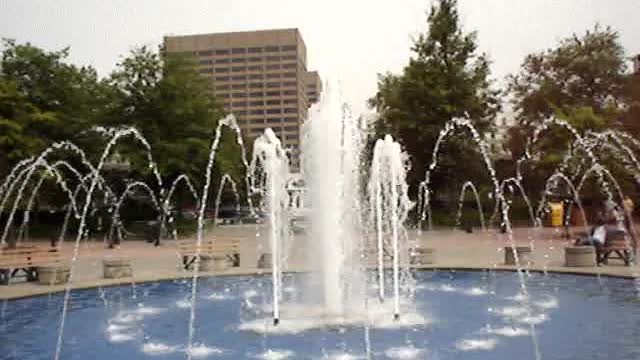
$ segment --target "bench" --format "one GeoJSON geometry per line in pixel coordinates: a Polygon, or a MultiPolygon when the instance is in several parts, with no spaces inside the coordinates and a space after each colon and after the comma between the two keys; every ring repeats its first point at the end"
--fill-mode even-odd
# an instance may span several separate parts
{"type": "Polygon", "coordinates": [[[219,238],[217,239],[210,239],[202,240],[199,249],[196,241],[192,240],[178,240],[178,250],[179,254],[182,259],[182,263],[185,270],[190,270],[192,266],[195,262],[198,256],[203,257],[223,256],[227,258],[233,266],[240,266],[240,239],[234,238],[219,238]]]}
{"type": "Polygon", "coordinates": [[[38,267],[51,266],[60,266],[64,265],[62,256],[58,249],[51,247],[23,246],[19,246],[14,248],[4,248],[0,249],[0,284],[4,285],[8,285],[11,278],[16,276],[19,272],[23,272],[28,282],[39,280],[38,267]]]}
{"type": "Polygon", "coordinates": [[[609,259],[618,259],[623,261],[627,266],[631,266],[632,257],[632,253],[631,247],[626,237],[626,232],[620,231],[608,235],[604,245],[596,249],[597,263],[607,264],[609,259]]]}

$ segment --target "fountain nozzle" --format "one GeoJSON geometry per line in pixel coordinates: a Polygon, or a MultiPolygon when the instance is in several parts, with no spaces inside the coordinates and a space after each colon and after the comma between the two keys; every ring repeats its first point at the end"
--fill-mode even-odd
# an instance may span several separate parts
{"type": "Polygon", "coordinates": [[[279,322],[279,318],[274,318],[273,320],[273,324],[274,326],[278,326],[279,322]]]}

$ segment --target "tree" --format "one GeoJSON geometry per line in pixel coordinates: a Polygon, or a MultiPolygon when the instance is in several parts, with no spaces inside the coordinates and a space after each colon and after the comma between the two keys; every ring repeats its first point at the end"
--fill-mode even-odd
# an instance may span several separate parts
{"type": "MultiPolygon", "coordinates": [[[[547,117],[570,113],[578,109],[590,108],[594,115],[601,117],[607,126],[615,125],[625,104],[625,92],[627,80],[624,50],[619,41],[619,36],[617,32],[608,27],[602,28],[596,25],[592,31],[587,31],[580,37],[576,35],[561,41],[556,48],[528,55],[525,59],[518,74],[509,77],[509,92],[513,100],[514,107],[517,112],[516,123],[518,130],[511,133],[515,136],[529,136],[533,128],[547,117]]],[[[573,123],[584,130],[596,130],[587,124],[573,123]]],[[[513,151],[523,151],[515,146],[511,146],[513,151]]],[[[511,139],[512,143],[523,141],[518,139],[511,139]]]]}
{"type": "MultiPolygon", "coordinates": [[[[588,132],[620,127],[620,120],[627,101],[627,88],[626,61],[623,47],[620,43],[618,33],[609,27],[603,28],[596,24],[593,30],[586,31],[582,36],[574,35],[560,41],[557,47],[538,53],[531,54],[526,57],[518,73],[508,78],[508,87],[516,112],[515,123],[509,130],[508,146],[514,157],[520,157],[536,126],[540,125],[545,118],[552,116],[566,121],[583,136],[588,132]]],[[[569,150],[574,140],[573,136],[567,130],[554,127],[552,131],[545,131],[531,150],[537,158],[525,165],[525,186],[530,193],[537,193],[543,189],[545,179],[555,171],[569,150]]]]}
{"type": "MultiPolygon", "coordinates": [[[[165,178],[171,179],[183,172],[197,182],[201,182],[208,158],[209,150],[218,121],[224,117],[225,113],[222,107],[213,96],[208,81],[197,72],[192,59],[184,55],[155,52],[145,46],[132,51],[117,67],[110,80],[118,92],[116,110],[105,124],[113,126],[124,125],[134,126],[139,129],[151,145],[154,158],[165,178]]],[[[241,163],[235,139],[227,134],[223,139],[215,168],[217,175],[228,172],[238,180],[241,175],[241,163]]],[[[125,142],[125,154],[132,159],[137,170],[142,173],[148,172],[144,153],[139,145],[130,144],[127,151],[125,142]]]]}
{"type": "MultiPolygon", "coordinates": [[[[490,131],[499,108],[498,92],[491,88],[489,62],[485,54],[477,54],[476,32],[464,33],[460,27],[456,0],[440,0],[431,8],[427,22],[428,31],[416,39],[412,48],[413,54],[403,72],[397,75],[389,73],[379,76],[377,93],[369,102],[380,114],[379,120],[374,125],[377,136],[387,132],[400,141],[411,158],[412,168],[408,176],[411,188],[415,193],[418,184],[424,177],[425,171],[431,160],[434,145],[439,133],[447,122],[456,117],[469,117],[480,132],[490,131]]],[[[457,192],[464,181],[479,179],[478,174],[486,174],[483,163],[468,133],[463,132],[447,140],[439,159],[439,170],[432,182],[435,186],[448,186],[452,192],[457,192]],[[462,164],[459,159],[479,159],[462,164]]]]}

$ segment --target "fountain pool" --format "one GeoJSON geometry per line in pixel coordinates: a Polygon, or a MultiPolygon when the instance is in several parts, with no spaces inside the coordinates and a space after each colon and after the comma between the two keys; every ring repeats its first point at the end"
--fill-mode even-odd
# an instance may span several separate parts
{"type": "MultiPolygon", "coordinates": [[[[271,316],[271,278],[267,276],[226,276],[202,278],[197,300],[200,319],[191,350],[191,358],[235,359],[534,359],[528,323],[535,323],[540,351],[544,359],[639,359],[640,350],[636,342],[640,335],[640,304],[635,296],[631,280],[533,273],[527,277],[532,309],[530,316],[521,306],[519,276],[511,272],[417,271],[413,274],[416,280],[412,309],[403,309],[403,316],[399,322],[392,321],[393,300],[379,306],[375,288],[368,289],[372,294],[367,316],[363,316],[362,323],[341,324],[334,318],[328,327],[324,318],[314,316],[313,306],[305,304],[305,312],[299,312],[289,304],[298,302],[311,278],[306,274],[284,274],[280,325],[274,328],[271,316]]],[[[78,290],[73,292],[69,303],[62,359],[185,359],[187,336],[184,330],[189,321],[190,280],[177,280],[101,289],[78,290]]],[[[60,294],[7,301],[0,319],[0,360],[49,359],[54,355],[57,333],[52,330],[59,321],[63,298],[60,294]]]]}

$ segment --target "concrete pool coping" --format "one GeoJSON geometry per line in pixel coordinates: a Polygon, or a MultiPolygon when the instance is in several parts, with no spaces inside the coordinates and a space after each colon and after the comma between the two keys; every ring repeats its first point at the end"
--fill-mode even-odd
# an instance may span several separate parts
{"type": "MultiPolygon", "coordinates": [[[[67,291],[68,286],[70,291],[94,289],[104,287],[111,287],[154,282],[182,280],[189,280],[193,279],[193,274],[187,272],[158,274],[154,276],[147,276],[113,279],[107,279],[103,278],[58,285],[41,285],[37,283],[18,283],[1,286],[0,300],[15,300],[25,298],[55,294],[67,291]]],[[[620,268],[594,267],[583,268],[571,267],[549,267],[532,266],[521,268],[525,272],[550,274],[617,278],[633,280],[635,275],[628,273],[631,268],[627,267],[627,273],[621,273],[620,268]]],[[[426,265],[411,265],[410,269],[421,270],[460,271],[479,272],[484,271],[515,272],[519,270],[514,266],[504,265],[490,266],[492,267],[458,264],[430,264],[426,265]]],[[[199,280],[214,277],[241,276],[258,276],[271,274],[270,269],[247,268],[232,268],[222,271],[211,271],[199,273],[199,280]]],[[[307,269],[290,269],[285,273],[301,273],[311,271],[307,269]]]]}

